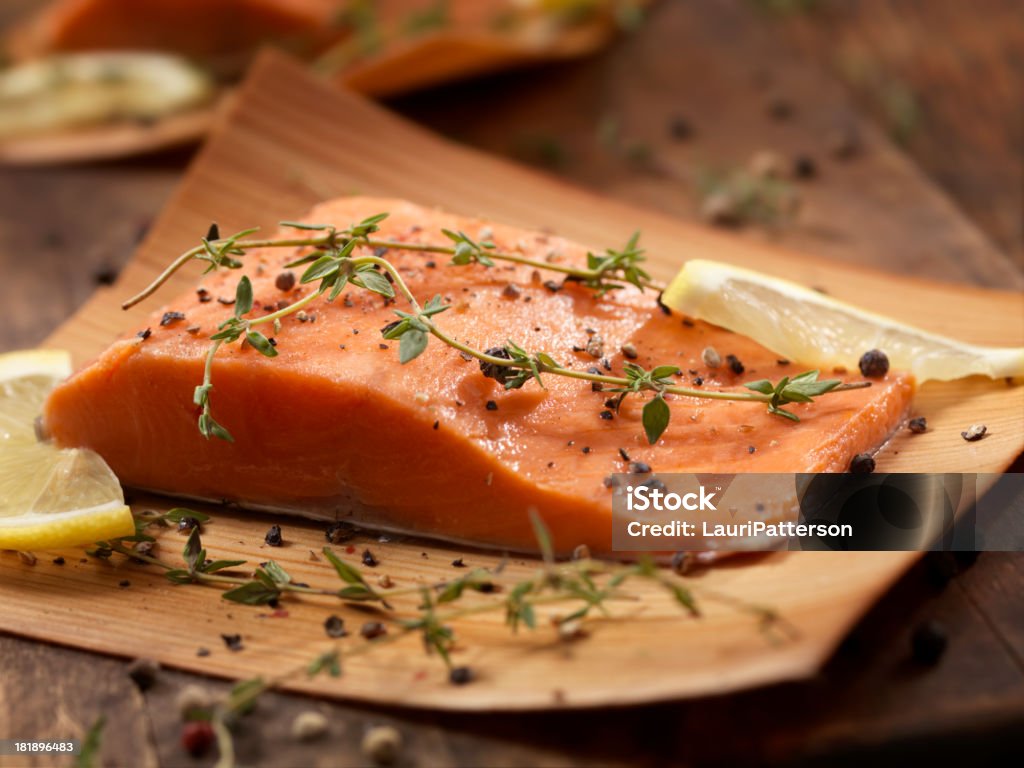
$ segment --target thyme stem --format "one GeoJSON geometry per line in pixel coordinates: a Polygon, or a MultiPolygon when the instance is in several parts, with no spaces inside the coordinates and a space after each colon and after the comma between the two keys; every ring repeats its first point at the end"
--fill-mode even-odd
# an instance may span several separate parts
{"type": "MultiPolygon", "coordinates": [[[[155,279],[145,288],[133,297],[122,303],[122,309],[127,310],[151,296],[179,270],[189,262],[206,252],[206,245],[200,245],[186,251],[178,257],[155,279]]],[[[233,243],[234,247],[245,250],[250,250],[263,247],[294,247],[322,245],[328,242],[327,236],[317,238],[270,239],[260,240],[243,240],[233,243]]],[[[211,242],[211,245],[223,244],[227,240],[220,240],[211,242]]]]}
{"type": "MultiPolygon", "coordinates": [[[[600,271],[532,259],[514,254],[487,251],[486,255],[492,259],[514,263],[564,274],[583,279],[600,277],[600,271]]],[[[393,249],[454,255],[456,249],[451,247],[420,243],[406,243],[397,241],[377,240],[369,240],[365,243],[371,247],[379,247],[393,249]]],[[[664,286],[649,280],[642,280],[643,285],[657,291],[663,290],[664,286]]]]}
{"type": "MultiPolygon", "coordinates": [[[[572,276],[583,280],[600,278],[604,274],[601,270],[581,268],[532,259],[518,255],[487,250],[486,255],[489,259],[510,262],[572,276]]],[[[239,240],[231,242],[232,247],[244,251],[268,247],[308,247],[328,246],[336,243],[339,233],[333,231],[326,235],[302,238],[239,240]]],[[[151,296],[179,270],[190,261],[206,252],[206,245],[200,245],[188,250],[175,259],[156,279],[140,292],[121,304],[123,310],[127,310],[151,296]]],[[[452,255],[456,253],[456,247],[440,245],[383,240],[361,239],[361,243],[367,247],[452,255]]],[[[664,287],[652,281],[642,280],[643,285],[657,291],[664,287]]],[[[227,238],[211,242],[211,246],[223,245],[228,242],[227,238]]]]}
{"type": "MultiPolygon", "coordinates": [[[[759,393],[695,389],[666,384],[657,391],[694,398],[769,403],[772,396],[759,393]]],[[[522,369],[530,369],[530,365],[490,355],[455,339],[444,332],[433,321],[425,320],[431,334],[446,344],[479,360],[494,365],[522,369]]],[[[559,367],[552,367],[539,362],[535,364],[541,373],[551,373],[570,378],[617,386],[627,386],[631,381],[626,378],[559,367]]],[[[840,385],[830,391],[842,391],[865,388],[871,386],[870,382],[853,382],[840,385]]]]}
{"type": "Polygon", "coordinates": [[[268,323],[271,323],[288,315],[294,313],[307,306],[320,297],[322,291],[311,291],[308,295],[297,301],[270,314],[249,320],[247,325],[252,326],[268,323]]]}
{"type": "MultiPolygon", "coordinates": [[[[110,549],[133,559],[162,568],[166,571],[175,571],[178,567],[153,556],[139,553],[125,546],[119,540],[113,540],[108,543],[110,549]]],[[[253,579],[239,576],[231,576],[220,573],[207,573],[197,570],[190,574],[194,581],[204,583],[240,586],[250,583],[253,579]]],[[[337,589],[317,588],[289,582],[277,585],[278,590],[308,595],[338,597],[337,589]]],[[[419,594],[422,589],[421,585],[402,588],[395,588],[379,591],[378,593],[384,598],[419,594]]]]}

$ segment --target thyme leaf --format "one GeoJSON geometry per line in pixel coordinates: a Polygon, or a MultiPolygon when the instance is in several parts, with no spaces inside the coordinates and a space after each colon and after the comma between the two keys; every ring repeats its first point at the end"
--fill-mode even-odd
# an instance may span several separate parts
{"type": "Polygon", "coordinates": [[[277,588],[268,586],[260,581],[252,581],[222,593],[222,598],[231,601],[247,605],[263,605],[276,602],[281,597],[281,592],[277,588]]]}
{"type": "Polygon", "coordinates": [[[642,422],[649,444],[655,444],[668,427],[671,414],[669,407],[662,394],[659,393],[645,404],[642,411],[642,422]]]}
{"type": "Polygon", "coordinates": [[[357,601],[378,601],[386,608],[390,607],[385,599],[374,590],[366,581],[359,570],[341,560],[330,548],[325,546],[321,551],[334,568],[339,577],[347,586],[338,591],[337,595],[343,599],[357,601]]]}

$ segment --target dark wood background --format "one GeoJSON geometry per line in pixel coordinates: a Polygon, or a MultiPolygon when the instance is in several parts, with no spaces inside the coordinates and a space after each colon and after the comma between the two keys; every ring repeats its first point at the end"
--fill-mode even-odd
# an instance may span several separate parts
{"type": "MultiPolygon", "coordinates": [[[[394,100],[398,111],[459,141],[540,165],[572,182],[685,218],[700,217],[699,178],[705,169],[742,167],[759,150],[814,159],[818,178],[793,184],[803,203],[787,227],[738,227],[736,237],[777,240],[787,247],[904,272],[1003,288],[1024,286],[1022,228],[1024,10],[1013,0],[966,3],[949,0],[723,0],[698,3],[662,0],[639,28],[587,61],[527,70],[394,100]],[[836,128],[854,126],[864,147],[850,160],[829,151],[836,128]],[[682,120],[692,129],[683,139],[671,127],[682,120]]],[[[394,723],[407,739],[401,765],[470,765],[859,764],[866,760],[893,764],[927,757],[993,765],[1024,754],[1024,556],[988,553],[973,564],[929,557],[909,573],[854,631],[818,679],[723,698],[594,712],[504,716],[379,710],[282,695],[268,695],[239,733],[240,761],[247,766],[361,765],[359,742],[367,724],[394,723]],[[908,638],[918,622],[937,619],[949,630],[950,648],[936,667],[924,667],[911,660],[908,638]],[[330,736],[309,746],[295,743],[287,733],[293,716],[304,709],[318,709],[330,716],[330,736]]],[[[183,149],[144,159],[76,167],[0,170],[0,295],[7,311],[0,327],[0,350],[32,346],[77,307],[101,281],[111,280],[173,188],[192,151],[183,149]]],[[[180,748],[174,698],[184,684],[199,682],[221,690],[225,684],[168,671],[143,695],[127,677],[125,661],[0,635],[0,736],[79,735],[103,712],[108,718],[101,763],[112,766],[199,765],[180,748]]],[[[39,0],[8,0],[0,10],[2,24],[39,0]]]]}

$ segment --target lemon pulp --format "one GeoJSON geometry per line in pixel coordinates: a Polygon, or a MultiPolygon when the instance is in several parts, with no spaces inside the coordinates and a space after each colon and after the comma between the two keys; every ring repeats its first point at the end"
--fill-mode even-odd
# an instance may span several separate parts
{"type": "Polygon", "coordinates": [[[840,365],[855,371],[862,353],[875,348],[885,352],[893,369],[911,372],[920,383],[929,380],[951,380],[978,374],[994,378],[1024,376],[1024,348],[995,348],[969,344],[935,334],[856,307],[789,281],[719,262],[699,259],[688,261],[665,290],[662,300],[666,305],[688,315],[748,336],[777,354],[798,363],[827,370],[840,365]]]}
{"type": "Polygon", "coordinates": [[[0,549],[33,550],[79,545],[134,534],[134,524],[118,480],[99,455],[87,449],[62,449],[49,442],[38,442],[36,435],[35,420],[48,393],[56,383],[70,373],[70,359],[67,353],[49,350],[34,350],[0,355],[0,549]]]}

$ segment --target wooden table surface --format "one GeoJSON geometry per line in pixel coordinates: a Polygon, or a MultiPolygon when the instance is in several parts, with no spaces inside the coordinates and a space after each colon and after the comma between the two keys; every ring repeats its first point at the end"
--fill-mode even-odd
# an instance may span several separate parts
{"type": "MultiPolygon", "coordinates": [[[[736,237],[777,239],[781,244],[830,258],[867,262],[892,270],[1005,288],[1022,287],[1020,95],[1022,91],[1020,6],[1011,0],[950,4],[893,0],[803,3],[727,0],[697,4],[664,0],[641,26],[605,53],[586,61],[516,73],[403,98],[392,104],[401,112],[461,141],[544,165],[553,173],[616,197],[690,219],[701,215],[697,183],[704,169],[739,167],[760,150],[813,157],[818,178],[794,185],[803,203],[794,223],[781,227],[741,226],[736,237]],[[847,161],[830,155],[833,130],[851,124],[865,140],[862,152],[847,161]],[[691,132],[681,139],[677,126],[685,120],[691,132]],[[807,6],[813,11],[784,12],[778,8],[807,6]]],[[[988,552],[972,565],[928,557],[909,573],[854,631],[818,679],[714,699],[608,711],[507,716],[377,710],[272,693],[243,724],[237,740],[245,766],[360,765],[359,741],[367,724],[394,723],[407,739],[400,765],[485,765],[844,764],[936,756],[984,762],[1024,755],[1024,556],[988,552]],[[950,649],[933,669],[913,664],[909,650],[909,633],[924,619],[940,620],[949,631],[950,649]],[[307,746],[295,743],[287,733],[296,712],[319,709],[331,718],[330,738],[307,746]]],[[[182,149],[153,158],[90,166],[0,171],[0,294],[8,311],[0,332],[0,350],[32,346],[117,270],[173,188],[191,152],[182,149]]],[[[0,736],[80,735],[102,712],[108,721],[101,754],[104,766],[199,765],[180,748],[174,698],[186,683],[225,687],[189,674],[163,671],[156,687],[142,694],[126,675],[126,661],[0,636],[0,736]]],[[[36,0],[11,0],[0,11],[1,23],[36,0]]]]}

